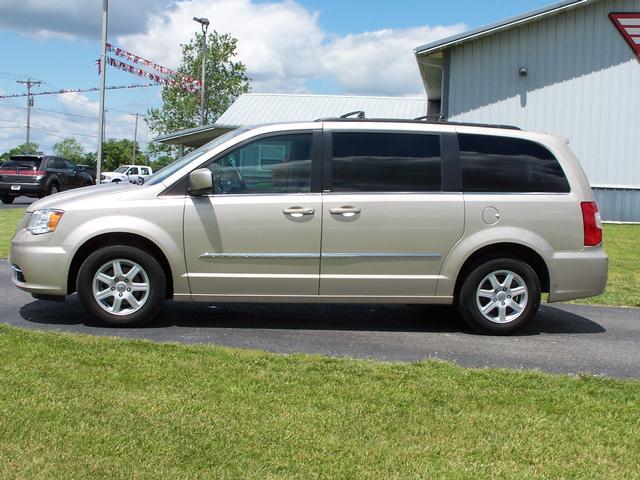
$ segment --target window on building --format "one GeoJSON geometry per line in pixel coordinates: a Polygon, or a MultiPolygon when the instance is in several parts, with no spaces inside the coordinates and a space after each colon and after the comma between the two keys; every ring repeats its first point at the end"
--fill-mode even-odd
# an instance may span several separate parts
{"type": "Polygon", "coordinates": [[[311,163],[311,153],[312,133],[281,135],[257,140],[235,150],[210,164],[208,168],[212,171],[215,192],[219,194],[300,193],[310,191],[311,163]]]}
{"type": "Polygon", "coordinates": [[[333,151],[332,170],[333,180],[332,191],[341,192],[425,192],[441,190],[441,156],[439,135],[428,134],[359,132],[333,133],[333,151]]]}
{"type": "Polygon", "coordinates": [[[552,193],[570,192],[569,185],[563,170],[555,157],[548,149],[537,143],[522,139],[485,135],[458,134],[463,178],[463,190],[469,192],[552,193]]]}

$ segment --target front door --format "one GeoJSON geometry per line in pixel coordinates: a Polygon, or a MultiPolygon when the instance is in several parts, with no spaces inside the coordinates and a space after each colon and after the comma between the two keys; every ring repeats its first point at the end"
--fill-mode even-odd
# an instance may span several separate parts
{"type": "Polygon", "coordinates": [[[207,166],[211,170],[215,191],[210,195],[187,198],[184,217],[185,255],[191,292],[195,299],[206,296],[314,296],[318,295],[319,281],[321,219],[321,194],[311,192],[313,133],[302,133],[273,135],[249,142],[215,159],[207,166]]]}
{"type": "Polygon", "coordinates": [[[320,294],[332,296],[393,297],[422,297],[435,295],[440,270],[447,253],[463,233],[464,219],[464,206],[462,193],[442,191],[442,158],[439,134],[351,131],[334,131],[332,135],[332,155],[327,155],[328,170],[331,172],[323,202],[322,251],[320,294]]]}

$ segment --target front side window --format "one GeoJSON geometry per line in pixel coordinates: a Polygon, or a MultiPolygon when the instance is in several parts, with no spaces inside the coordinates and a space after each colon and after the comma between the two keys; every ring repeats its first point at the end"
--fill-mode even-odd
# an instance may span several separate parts
{"type": "Polygon", "coordinates": [[[208,165],[212,173],[215,194],[248,194],[271,193],[302,193],[310,191],[312,133],[281,135],[260,139],[243,146],[227,154],[208,165]]]}
{"type": "Polygon", "coordinates": [[[439,135],[431,134],[358,132],[339,132],[333,134],[332,182],[332,191],[337,192],[428,192],[441,190],[441,159],[439,135]]]}
{"type": "Polygon", "coordinates": [[[537,143],[524,139],[472,134],[458,134],[463,180],[463,190],[467,192],[552,193],[565,193],[570,191],[567,179],[558,161],[548,149],[537,143]]]}
{"type": "Polygon", "coordinates": [[[138,168],[136,167],[131,167],[128,172],[128,175],[138,175],[138,168]]]}

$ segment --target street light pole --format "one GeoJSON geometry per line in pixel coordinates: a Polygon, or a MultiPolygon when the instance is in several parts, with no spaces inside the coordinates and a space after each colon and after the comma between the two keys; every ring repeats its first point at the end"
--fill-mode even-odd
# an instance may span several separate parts
{"type": "Polygon", "coordinates": [[[108,0],[103,0],[102,27],[102,40],[100,62],[100,84],[99,107],[99,120],[98,143],[96,165],[96,180],[99,184],[100,180],[102,161],[102,154],[104,134],[104,118],[106,66],[106,48],[107,38],[108,16],[108,0]]]}
{"type": "Polygon", "coordinates": [[[204,126],[205,117],[205,113],[204,109],[205,103],[205,88],[206,66],[206,38],[208,27],[210,23],[207,18],[203,18],[193,17],[193,20],[201,24],[203,36],[202,43],[202,64],[201,79],[200,102],[200,126],[204,126]]]}

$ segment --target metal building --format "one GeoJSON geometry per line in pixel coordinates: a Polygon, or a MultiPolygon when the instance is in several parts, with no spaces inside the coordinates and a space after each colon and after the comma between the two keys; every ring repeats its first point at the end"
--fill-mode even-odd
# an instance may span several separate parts
{"type": "Polygon", "coordinates": [[[566,137],[587,173],[606,221],[640,221],[640,14],[640,0],[570,0],[416,48],[415,53],[429,100],[429,112],[453,121],[513,124],[524,129],[552,133],[566,137]]]}
{"type": "Polygon", "coordinates": [[[214,124],[180,131],[157,137],[154,141],[186,147],[198,147],[227,132],[241,126],[283,122],[311,121],[325,117],[336,117],[352,111],[365,111],[367,117],[409,119],[426,115],[427,105],[427,98],[357,96],[335,95],[284,94],[250,94],[242,94],[220,117],[214,124]]]}

